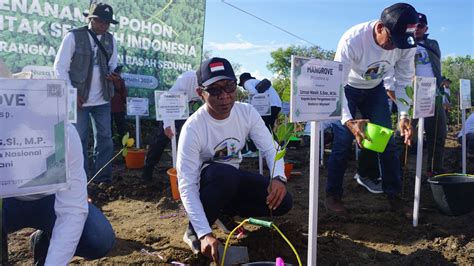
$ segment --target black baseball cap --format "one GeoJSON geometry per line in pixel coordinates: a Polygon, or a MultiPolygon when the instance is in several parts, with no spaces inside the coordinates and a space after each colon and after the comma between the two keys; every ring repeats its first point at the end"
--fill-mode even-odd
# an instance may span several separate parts
{"type": "Polygon", "coordinates": [[[199,68],[196,73],[199,86],[208,86],[220,80],[236,80],[236,78],[232,66],[228,60],[224,58],[214,57],[202,62],[199,68]]]}
{"type": "Polygon", "coordinates": [[[425,14],[419,13],[418,12],[419,23],[421,23],[427,25],[428,25],[427,18],[425,14]]]}
{"type": "Polygon", "coordinates": [[[397,48],[402,49],[406,49],[416,47],[416,41],[415,43],[414,33],[417,25],[419,21],[418,13],[413,6],[406,3],[398,3],[384,9],[381,15],[380,21],[384,24],[385,27],[389,29],[392,41],[397,48]]]}
{"type": "Polygon", "coordinates": [[[242,86],[243,86],[245,81],[250,79],[254,79],[256,78],[252,77],[250,73],[246,72],[242,73],[239,77],[239,84],[237,85],[242,86]]]}
{"type": "Polygon", "coordinates": [[[113,19],[113,8],[109,5],[102,3],[94,3],[90,5],[90,7],[89,12],[85,12],[82,14],[88,18],[99,18],[103,20],[108,23],[116,24],[120,23],[119,22],[113,19]]]}

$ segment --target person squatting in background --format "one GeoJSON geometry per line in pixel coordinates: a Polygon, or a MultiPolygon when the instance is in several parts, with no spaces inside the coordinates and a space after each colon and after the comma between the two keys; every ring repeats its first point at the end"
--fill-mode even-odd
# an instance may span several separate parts
{"type": "MultiPolygon", "coordinates": [[[[172,138],[176,134],[178,137],[185,120],[175,120],[175,126],[176,132],[173,132],[171,128],[172,120],[164,120],[161,126],[161,121],[158,125],[158,129],[155,134],[146,154],[145,165],[142,172],[142,179],[145,181],[151,181],[153,176],[154,167],[159,162],[164,150],[172,138]]],[[[197,95],[196,90],[198,87],[196,71],[192,70],[182,73],[177,79],[174,84],[170,89],[169,92],[183,92],[187,95],[190,115],[194,113],[202,104],[201,98],[197,95]]]]}
{"type": "MultiPolygon", "coordinates": [[[[262,116],[266,127],[273,133],[274,126],[282,107],[282,102],[278,94],[271,84],[269,80],[265,79],[261,81],[252,76],[247,71],[239,76],[239,81],[238,85],[242,87],[249,92],[250,96],[260,93],[267,93],[269,98],[271,107],[271,111],[270,115],[262,116]]],[[[242,156],[246,157],[257,157],[257,149],[252,141],[249,141],[249,149],[247,153],[242,156]]]]}

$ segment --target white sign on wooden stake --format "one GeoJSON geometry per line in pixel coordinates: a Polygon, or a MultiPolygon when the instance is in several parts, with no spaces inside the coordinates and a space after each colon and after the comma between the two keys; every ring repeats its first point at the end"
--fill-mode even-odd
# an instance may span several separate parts
{"type": "Polygon", "coordinates": [[[319,170],[319,157],[320,153],[319,130],[319,120],[337,119],[341,118],[343,87],[343,64],[338,62],[321,60],[317,59],[292,56],[291,63],[291,86],[290,109],[290,122],[295,122],[316,121],[311,123],[310,165],[309,212],[308,249],[307,265],[316,265],[317,259],[317,232],[318,210],[319,170]]]}

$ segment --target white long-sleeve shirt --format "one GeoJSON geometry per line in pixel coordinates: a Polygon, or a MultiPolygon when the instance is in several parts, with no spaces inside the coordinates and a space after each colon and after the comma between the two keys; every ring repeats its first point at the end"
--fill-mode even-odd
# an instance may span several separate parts
{"type": "MultiPolygon", "coordinates": [[[[271,86],[270,87],[266,92],[268,94],[271,106],[280,107],[281,109],[282,105],[282,102],[278,94],[275,89],[271,86]]],[[[255,87],[260,81],[261,80],[253,79],[249,79],[244,83],[244,87],[249,93],[251,95],[257,94],[258,92],[255,87]]]]}
{"type": "MultiPolygon", "coordinates": [[[[200,97],[197,94],[196,89],[198,86],[196,72],[193,70],[189,71],[187,71],[180,75],[177,79],[174,84],[169,90],[169,92],[183,92],[187,95],[188,99],[188,102],[196,102],[201,101],[200,97]]],[[[163,120],[163,128],[165,129],[171,125],[172,120],[163,120]]],[[[190,108],[190,112],[192,111],[190,108]]]]}
{"type": "MultiPolygon", "coordinates": [[[[180,140],[178,144],[177,171],[179,187],[181,198],[189,218],[199,238],[212,232],[205,214],[200,198],[200,173],[204,163],[210,161],[228,164],[238,169],[242,159],[241,151],[246,142],[246,137],[250,136],[265,159],[270,170],[273,168],[276,151],[272,137],[258,112],[249,104],[236,102],[233,107],[229,117],[223,120],[216,120],[208,113],[206,105],[197,110],[186,122],[182,128],[180,140]]],[[[284,176],[284,161],[281,159],[276,162],[274,176],[284,176]]]]}
{"type": "MultiPolygon", "coordinates": [[[[405,87],[412,84],[415,73],[414,58],[417,48],[385,50],[376,43],[373,35],[374,27],[377,21],[371,21],[354,26],[344,33],[339,42],[334,60],[344,63],[344,80],[346,84],[358,89],[371,89],[375,87],[383,80],[385,89],[395,91],[397,96],[397,103],[400,113],[406,112],[410,108],[398,100],[401,98],[405,99],[409,104],[412,101],[406,96],[405,87]]],[[[348,108],[346,99],[343,99],[342,117],[341,121],[343,124],[348,120],[353,118],[348,108]]]]}
{"type": "MultiPolygon", "coordinates": [[[[70,66],[75,50],[75,40],[74,33],[68,32],[65,36],[58,50],[54,63],[54,69],[56,78],[66,80],[68,87],[72,87],[71,81],[69,76],[70,66]]],[[[98,65],[94,65],[93,67],[89,97],[87,101],[83,106],[95,106],[107,103],[102,96],[102,85],[100,79],[100,69],[98,65]]],[[[116,40],[113,37],[113,51],[108,64],[110,73],[116,68],[118,61],[116,40]]],[[[95,55],[102,52],[95,43],[94,39],[90,34],[88,34],[92,49],[92,54],[95,55]]],[[[97,35],[99,41],[103,35],[97,35]]]]}
{"type": "MultiPolygon", "coordinates": [[[[57,266],[60,265],[68,265],[74,254],[78,245],[88,213],[87,191],[86,182],[87,178],[83,166],[82,145],[78,134],[74,126],[68,123],[67,125],[68,135],[67,143],[68,149],[68,169],[70,181],[70,188],[65,190],[55,192],[55,200],[54,207],[56,218],[45,263],[45,265],[57,266]]],[[[37,194],[16,198],[20,200],[36,200],[54,193],[47,193],[45,194],[37,194]]]]}

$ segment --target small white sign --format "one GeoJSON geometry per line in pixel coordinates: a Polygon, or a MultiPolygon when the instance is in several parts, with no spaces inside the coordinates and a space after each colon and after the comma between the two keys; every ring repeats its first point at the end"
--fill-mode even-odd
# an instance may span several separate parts
{"type": "Polygon", "coordinates": [[[270,99],[268,93],[258,93],[250,96],[250,103],[258,112],[261,116],[270,116],[271,114],[271,106],[270,99]]]}
{"type": "Polygon", "coordinates": [[[67,98],[66,82],[62,80],[34,80],[2,79],[0,85],[0,198],[21,196],[26,195],[56,191],[68,187],[68,171],[66,170],[68,157],[66,140],[67,98]]]}
{"type": "Polygon", "coordinates": [[[77,123],[77,89],[72,87],[70,87],[66,90],[68,91],[67,100],[67,118],[70,123],[77,123]]]}
{"type": "Polygon", "coordinates": [[[155,100],[156,120],[160,121],[163,120],[178,120],[187,119],[189,116],[189,107],[186,93],[180,92],[173,92],[159,91],[155,91],[155,100]]]}
{"type": "Polygon", "coordinates": [[[342,111],[343,81],[343,64],[339,62],[292,56],[291,75],[290,117],[290,122],[318,121],[332,119],[340,119],[342,111]]]}
{"type": "Polygon", "coordinates": [[[471,102],[471,84],[470,80],[466,79],[460,79],[460,100],[461,98],[460,107],[462,109],[468,109],[472,107],[471,102]]]}
{"type": "Polygon", "coordinates": [[[149,102],[148,98],[143,98],[127,97],[127,115],[132,116],[148,116],[149,114],[149,102]]]}
{"type": "Polygon", "coordinates": [[[430,117],[434,116],[435,111],[436,89],[436,78],[432,77],[424,77],[416,76],[414,84],[414,103],[413,118],[417,119],[423,117],[430,117]]]}

